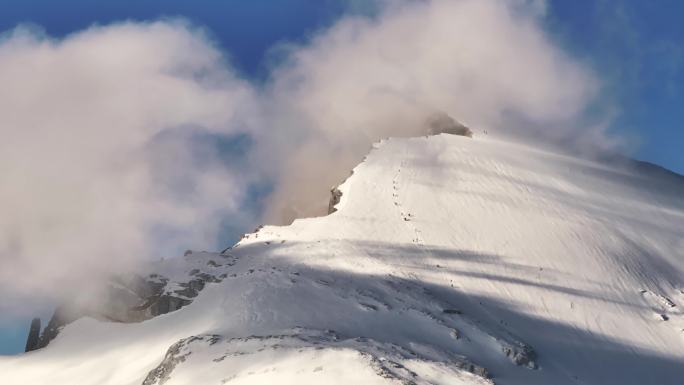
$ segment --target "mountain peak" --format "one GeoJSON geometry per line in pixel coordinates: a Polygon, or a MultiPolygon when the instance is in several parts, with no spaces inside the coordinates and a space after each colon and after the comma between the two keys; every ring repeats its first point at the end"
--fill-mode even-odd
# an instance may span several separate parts
{"type": "MultiPolygon", "coordinates": [[[[46,348],[10,360],[0,359],[1,383],[104,384],[284,383],[369,384],[551,384],[674,384],[683,374],[684,316],[684,246],[684,209],[678,189],[655,191],[648,185],[663,174],[606,165],[491,138],[439,135],[426,137],[382,140],[337,190],[330,216],[300,219],[288,226],[264,226],[221,254],[192,254],[153,266],[172,282],[184,282],[199,262],[221,280],[207,282],[190,303],[175,311],[136,323],[122,324],[83,318],[66,326],[46,348]],[[73,368],[59,373],[36,364],[49,362],[51,367],[73,368]]],[[[168,284],[163,290],[177,293],[184,288],[168,284]]]]}

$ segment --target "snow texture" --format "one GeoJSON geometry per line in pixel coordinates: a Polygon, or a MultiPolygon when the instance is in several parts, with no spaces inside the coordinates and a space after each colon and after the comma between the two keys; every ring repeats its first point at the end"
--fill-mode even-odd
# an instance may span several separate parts
{"type": "MultiPolygon", "coordinates": [[[[446,134],[429,137],[384,140],[338,189],[336,210],[329,216],[296,220],[291,226],[261,228],[222,253],[193,253],[154,264],[146,274],[155,272],[173,282],[185,282],[200,269],[223,280],[208,283],[189,305],[140,323],[112,323],[83,318],[66,326],[46,348],[18,356],[0,358],[0,384],[65,384],[167,385],[194,384],[642,384],[680,385],[684,378],[684,179],[678,175],[628,164],[610,165],[574,158],[486,136],[473,139],[446,134]]],[[[176,293],[184,288],[167,285],[166,291],[176,293]]]]}

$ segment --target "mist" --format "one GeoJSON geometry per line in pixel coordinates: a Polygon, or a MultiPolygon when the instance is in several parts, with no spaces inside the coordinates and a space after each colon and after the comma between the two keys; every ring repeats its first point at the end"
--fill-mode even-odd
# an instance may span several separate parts
{"type": "Polygon", "coordinates": [[[374,142],[384,137],[421,135],[427,133],[426,120],[441,111],[472,128],[476,137],[482,133],[568,144],[607,141],[600,125],[586,125],[586,111],[599,95],[600,85],[592,70],[557,46],[540,25],[545,12],[542,2],[465,0],[380,2],[374,16],[347,16],[302,44],[273,47],[280,58],[265,83],[238,77],[227,57],[201,28],[179,20],[97,26],[58,40],[26,26],[8,32],[0,40],[0,194],[0,289],[5,294],[0,313],[18,314],[85,289],[112,272],[130,270],[151,259],[180,254],[180,250],[219,248],[226,220],[247,231],[256,223],[285,224],[298,217],[322,215],[326,212],[330,188],[344,180],[374,142]],[[255,186],[270,186],[262,210],[250,211],[245,207],[255,186]]]}
{"type": "Polygon", "coordinates": [[[539,23],[543,8],[540,2],[462,1],[401,2],[386,6],[383,13],[373,19],[357,17],[342,20],[304,46],[290,48],[289,60],[274,71],[272,88],[268,91],[275,107],[275,118],[262,141],[271,152],[280,155],[277,187],[265,216],[271,221],[320,214],[327,205],[327,189],[344,179],[368,150],[371,143],[385,137],[422,135],[426,133],[425,120],[436,111],[444,112],[479,132],[552,142],[562,141],[565,147],[592,134],[594,143],[604,142],[601,127],[584,126],[584,111],[598,93],[598,82],[591,70],[574,60],[549,40],[539,23]]]}
{"type": "Polygon", "coordinates": [[[195,131],[226,135],[239,134],[241,105],[253,105],[251,87],[234,76],[222,56],[200,31],[182,22],[164,22],[148,24],[124,24],[92,28],[59,41],[22,27],[7,34],[0,45],[0,134],[2,138],[0,146],[0,259],[0,286],[5,298],[19,298],[23,300],[3,302],[0,311],[5,315],[7,306],[27,308],[33,299],[48,300],[78,291],[109,272],[133,268],[137,262],[186,248],[214,246],[222,217],[236,211],[243,191],[237,186],[242,173],[219,161],[216,151],[191,140],[195,131]]]}

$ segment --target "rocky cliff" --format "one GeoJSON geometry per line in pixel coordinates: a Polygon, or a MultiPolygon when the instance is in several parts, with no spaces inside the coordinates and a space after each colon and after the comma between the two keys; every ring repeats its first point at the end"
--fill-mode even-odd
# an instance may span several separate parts
{"type": "MultiPolygon", "coordinates": [[[[150,273],[144,277],[136,274],[112,277],[104,289],[98,292],[97,298],[90,298],[86,301],[66,301],[57,307],[44,330],[40,331],[40,319],[34,319],[31,323],[26,345],[26,352],[45,347],[56,337],[64,326],[83,317],[90,317],[102,321],[127,323],[140,322],[164,314],[175,311],[191,303],[207,283],[218,283],[226,276],[215,274],[212,270],[220,264],[212,259],[205,260],[204,253],[193,253],[189,251],[182,259],[190,261],[198,259],[189,265],[197,266],[180,275],[176,274],[172,279],[160,272],[150,273]]],[[[229,259],[229,256],[223,255],[220,259],[229,259]]],[[[160,261],[156,266],[164,266],[160,261]]]]}

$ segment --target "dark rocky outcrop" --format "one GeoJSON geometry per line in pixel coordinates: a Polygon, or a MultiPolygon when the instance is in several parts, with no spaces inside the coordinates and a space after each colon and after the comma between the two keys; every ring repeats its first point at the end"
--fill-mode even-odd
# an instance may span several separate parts
{"type": "Polygon", "coordinates": [[[188,339],[183,339],[170,347],[167,352],[162,362],[156,367],[150,371],[143,382],[143,385],[162,385],[170,379],[170,375],[178,364],[184,362],[186,358],[190,353],[181,354],[181,350],[186,346],[188,339]]]}
{"type": "Polygon", "coordinates": [[[458,122],[444,112],[436,112],[427,119],[428,135],[435,135],[444,133],[448,134],[472,137],[473,133],[468,127],[458,122]]]}
{"type": "Polygon", "coordinates": [[[37,349],[40,338],[41,322],[40,318],[34,318],[31,322],[30,326],[27,340],[25,348],[25,352],[28,352],[37,349]]]}
{"type": "Polygon", "coordinates": [[[150,314],[152,314],[151,318],[155,316],[172,312],[177,310],[191,303],[191,300],[172,296],[170,295],[162,295],[155,299],[148,309],[150,314]]]}
{"type": "MultiPolygon", "coordinates": [[[[235,356],[258,355],[264,352],[281,351],[285,356],[288,351],[294,354],[309,350],[320,350],[338,351],[342,349],[353,351],[365,360],[369,368],[378,376],[392,383],[409,385],[418,383],[420,375],[403,364],[406,360],[436,363],[419,352],[389,343],[377,341],[366,337],[344,338],[332,330],[312,330],[298,327],[279,334],[241,336],[232,338],[214,334],[206,334],[187,337],[182,339],[170,346],[161,362],[148,373],[141,385],[163,385],[171,380],[188,360],[196,353],[204,360],[210,359],[214,363],[220,363],[235,356]],[[219,344],[217,348],[209,350],[209,347],[219,344]]],[[[492,376],[485,368],[469,361],[464,357],[453,355],[447,364],[489,380],[492,376]]],[[[222,383],[231,382],[226,378],[222,383]]],[[[187,371],[180,376],[188,375],[187,371]]]]}
{"type": "Polygon", "coordinates": [[[342,196],[342,192],[336,187],[335,187],[330,190],[331,194],[330,201],[329,200],[328,214],[330,214],[336,211],[335,205],[337,205],[340,201],[342,196]]]}
{"type": "Polygon", "coordinates": [[[164,292],[169,279],[157,274],[151,274],[146,278],[136,275],[125,277],[119,276],[112,278],[107,288],[102,291],[97,301],[90,301],[86,304],[66,303],[58,306],[44,330],[40,333],[40,319],[33,319],[26,344],[26,351],[34,350],[47,346],[58,334],[64,326],[82,317],[90,317],[104,321],[128,323],[139,322],[164,314],[175,311],[191,303],[193,298],[197,296],[207,283],[214,282],[221,282],[221,278],[218,278],[211,274],[194,270],[189,273],[192,278],[187,282],[177,282],[182,289],[171,292],[164,292]]]}
{"type": "Polygon", "coordinates": [[[41,320],[35,317],[32,321],[26,345],[26,352],[36,350],[45,347],[49,342],[55,338],[63,326],[81,317],[76,315],[78,313],[64,305],[62,305],[57,307],[44,330],[40,334],[41,320]]]}
{"type": "Polygon", "coordinates": [[[539,367],[535,361],[537,356],[533,348],[528,345],[520,343],[516,346],[512,345],[503,345],[502,348],[504,354],[516,365],[526,367],[530,369],[536,369],[539,367]]]}
{"type": "Polygon", "coordinates": [[[162,385],[170,379],[171,374],[178,364],[184,362],[191,353],[188,349],[188,346],[196,342],[206,342],[212,345],[219,341],[221,337],[217,335],[205,335],[201,336],[192,336],[181,340],[172,345],[167,351],[164,358],[160,364],[149,372],[142,384],[143,385],[162,385]]]}

